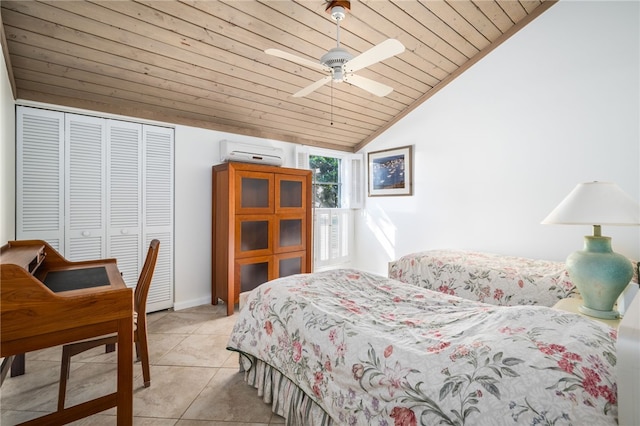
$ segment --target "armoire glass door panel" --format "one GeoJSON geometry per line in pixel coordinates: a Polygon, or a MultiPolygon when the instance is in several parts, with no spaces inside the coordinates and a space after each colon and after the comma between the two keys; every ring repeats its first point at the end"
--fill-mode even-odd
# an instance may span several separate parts
{"type": "Polygon", "coordinates": [[[236,262],[235,273],[236,286],[235,302],[239,301],[238,300],[239,293],[253,290],[260,285],[268,281],[274,277],[273,272],[273,256],[260,256],[258,257],[243,259],[238,259],[236,262]]]}
{"type": "Polygon", "coordinates": [[[301,212],[306,206],[307,191],[305,177],[293,176],[276,175],[275,181],[276,189],[275,197],[276,203],[276,213],[289,212],[301,212]]]}
{"type": "Polygon", "coordinates": [[[236,175],[236,214],[262,214],[273,213],[274,209],[274,191],[272,190],[274,183],[273,174],[269,173],[249,172],[239,171],[236,175]]]}
{"type": "Polygon", "coordinates": [[[269,204],[269,180],[244,177],[242,179],[241,208],[268,208],[269,204]]]}
{"type": "Polygon", "coordinates": [[[306,268],[306,264],[305,260],[306,254],[305,252],[294,252],[292,253],[288,253],[277,255],[275,257],[275,268],[276,266],[275,277],[278,278],[303,273],[309,272],[306,268]]]}
{"type": "Polygon", "coordinates": [[[281,195],[279,207],[286,208],[302,208],[302,182],[289,180],[279,179],[281,187],[280,194],[281,195]]]}
{"type": "Polygon", "coordinates": [[[302,269],[302,263],[303,259],[300,257],[295,257],[288,259],[281,259],[278,266],[279,272],[279,276],[283,277],[300,273],[302,269]]]}
{"type": "Polygon", "coordinates": [[[273,219],[269,216],[259,215],[252,215],[248,216],[240,216],[236,217],[236,232],[237,238],[235,250],[237,257],[244,257],[266,255],[272,253],[272,237],[273,227],[272,223],[273,219]]]}
{"type": "Polygon", "coordinates": [[[279,243],[280,247],[298,246],[302,244],[302,219],[286,219],[284,220],[280,220],[280,231],[279,236],[280,240],[279,243]]]}
{"type": "Polygon", "coordinates": [[[275,243],[274,252],[277,253],[304,250],[306,241],[305,236],[305,229],[306,221],[304,215],[280,215],[275,220],[275,243]]]}
{"type": "Polygon", "coordinates": [[[243,221],[241,224],[241,229],[240,248],[242,252],[257,250],[269,249],[269,221],[243,221]]]}

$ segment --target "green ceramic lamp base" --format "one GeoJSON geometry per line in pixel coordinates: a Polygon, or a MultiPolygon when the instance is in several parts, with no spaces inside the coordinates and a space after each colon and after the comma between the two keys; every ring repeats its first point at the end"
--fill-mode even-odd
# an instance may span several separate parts
{"type": "Polygon", "coordinates": [[[616,319],[620,318],[619,312],[615,310],[607,311],[602,311],[594,309],[589,308],[583,305],[578,307],[578,311],[586,315],[598,318],[607,319],[616,319]]]}
{"type": "Polygon", "coordinates": [[[633,269],[630,261],[622,255],[613,252],[611,248],[611,237],[600,236],[600,226],[594,226],[594,236],[584,236],[584,250],[573,253],[567,259],[566,265],[569,276],[578,289],[583,300],[583,305],[579,307],[579,311],[586,315],[606,319],[619,319],[619,314],[614,308],[617,298],[627,286],[633,274],[633,269]]]}

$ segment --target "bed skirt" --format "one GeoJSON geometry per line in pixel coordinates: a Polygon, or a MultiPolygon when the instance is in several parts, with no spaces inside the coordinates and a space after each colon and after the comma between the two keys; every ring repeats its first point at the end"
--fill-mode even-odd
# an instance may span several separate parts
{"type": "Polygon", "coordinates": [[[240,372],[244,371],[244,380],[258,390],[258,396],[262,397],[264,402],[271,405],[274,413],[285,418],[285,424],[289,426],[299,425],[310,426],[330,426],[334,423],[327,413],[312,399],[285,376],[268,364],[248,354],[240,353],[240,372]]]}

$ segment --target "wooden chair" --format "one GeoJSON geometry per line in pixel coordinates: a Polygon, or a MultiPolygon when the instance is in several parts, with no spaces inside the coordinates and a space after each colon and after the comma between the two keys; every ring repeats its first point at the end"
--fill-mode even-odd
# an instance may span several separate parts
{"type": "MultiPolygon", "coordinates": [[[[134,292],[134,340],[137,359],[141,361],[144,383],[144,387],[150,387],[150,372],[147,336],[146,308],[147,298],[156,263],[160,244],[159,240],[153,239],[150,244],[149,249],[134,292]]],[[[58,410],[64,409],[67,380],[69,376],[71,357],[95,347],[106,345],[107,351],[117,343],[117,334],[110,334],[100,338],[73,342],[63,346],[58,402],[58,410]]]]}

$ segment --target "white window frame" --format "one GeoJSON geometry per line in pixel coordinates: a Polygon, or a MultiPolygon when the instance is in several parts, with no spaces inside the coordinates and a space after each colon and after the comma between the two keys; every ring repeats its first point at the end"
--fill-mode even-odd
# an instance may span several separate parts
{"type": "Polygon", "coordinates": [[[296,162],[296,168],[303,169],[309,169],[309,156],[320,156],[337,158],[341,160],[340,178],[339,183],[341,184],[340,193],[340,208],[349,209],[359,209],[363,208],[364,200],[364,155],[359,153],[354,154],[345,152],[301,145],[297,145],[295,150],[296,162]]]}
{"type": "Polygon", "coordinates": [[[313,208],[313,227],[314,253],[313,270],[317,271],[342,267],[347,267],[352,263],[354,242],[354,225],[355,209],[363,208],[364,192],[364,154],[353,154],[320,148],[304,146],[296,146],[296,168],[309,169],[309,155],[339,158],[341,166],[339,180],[340,185],[341,208],[313,208]]]}
{"type": "Polygon", "coordinates": [[[352,250],[354,246],[354,233],[353,229],[354,213],[353,209],[335,208],[314,208],[314,271],[318,271],[340,267],[346,267],[350,265],[352,260],[352,250]]]}

